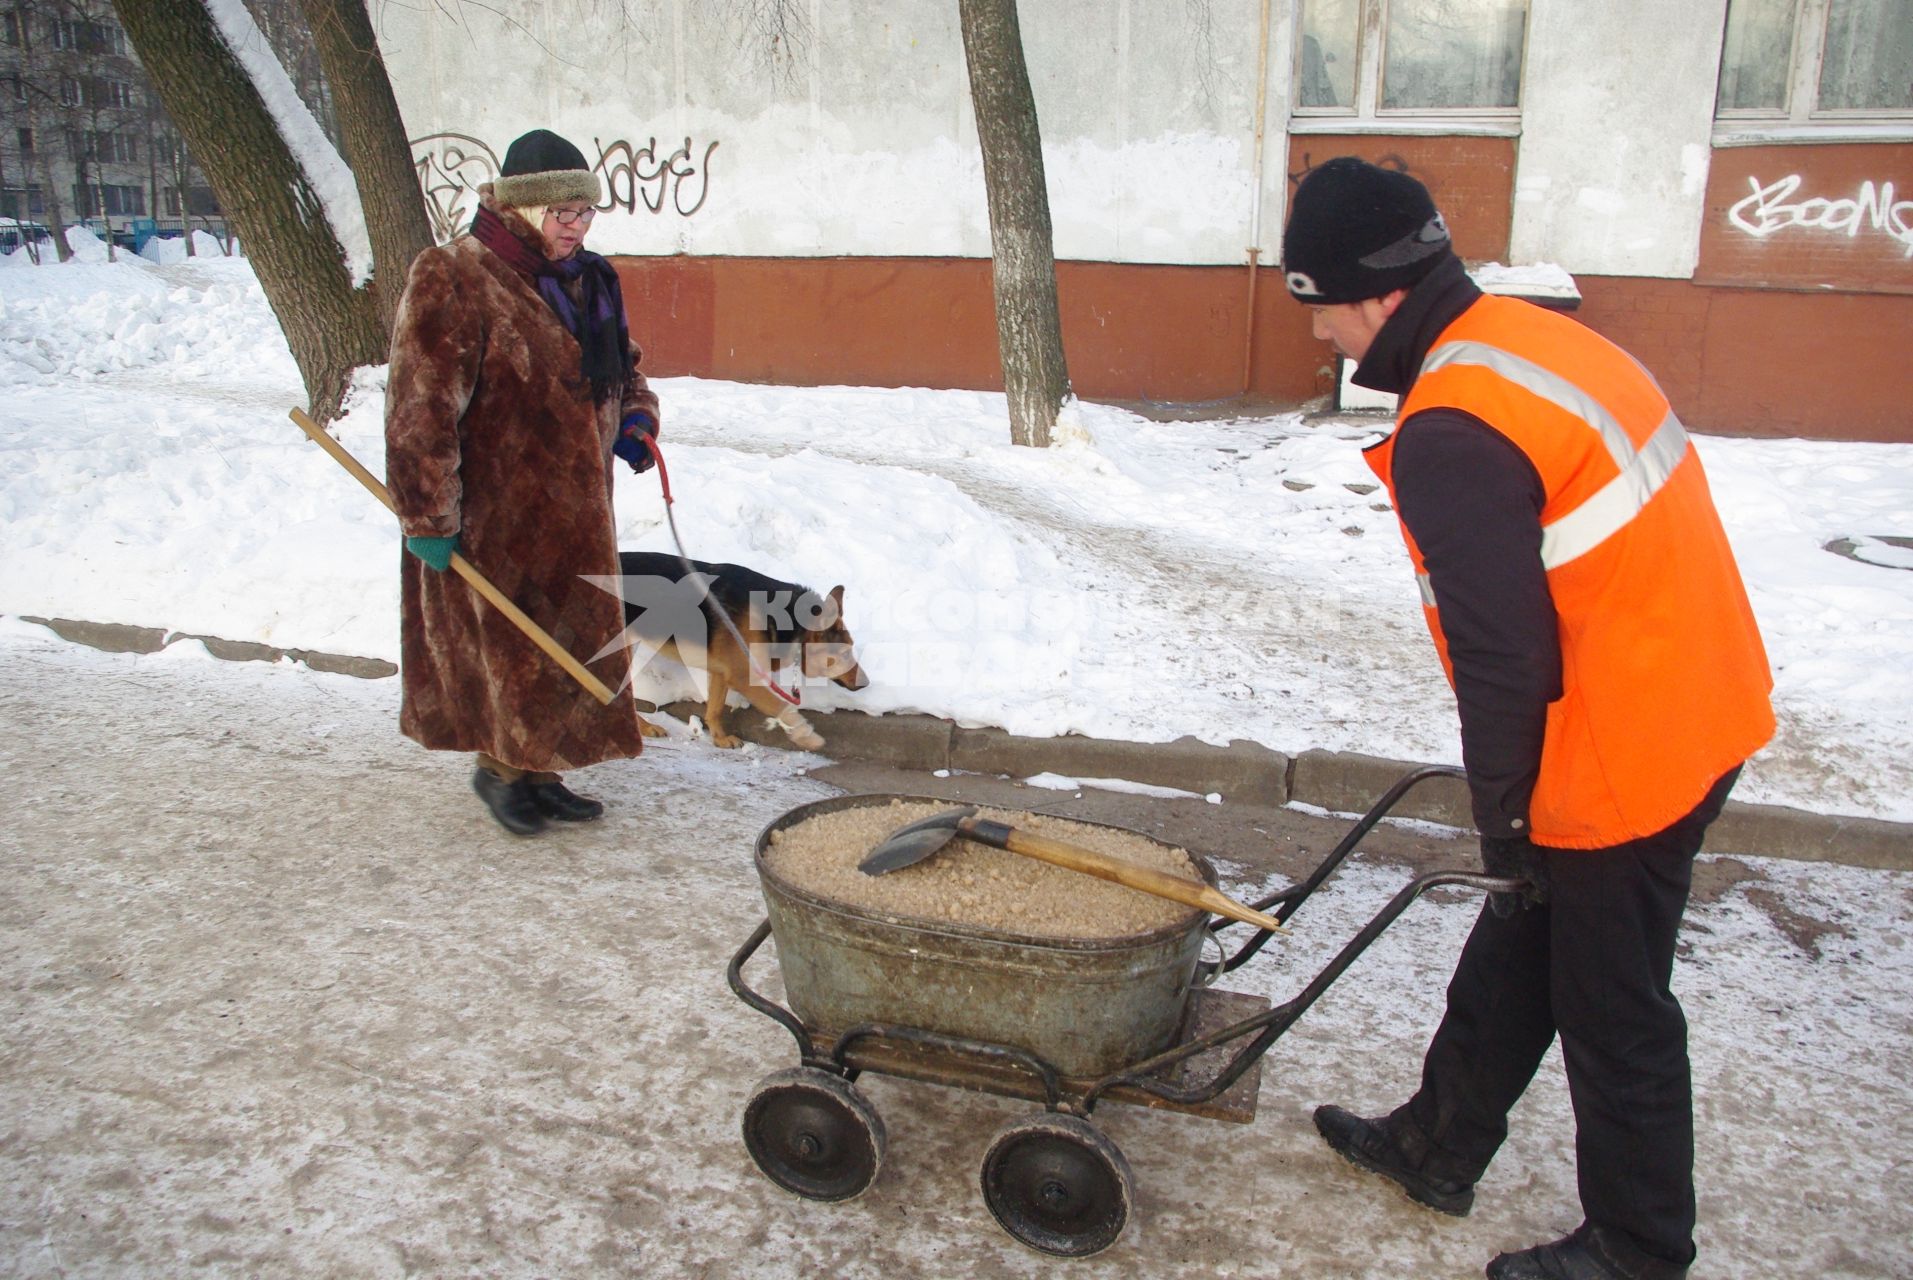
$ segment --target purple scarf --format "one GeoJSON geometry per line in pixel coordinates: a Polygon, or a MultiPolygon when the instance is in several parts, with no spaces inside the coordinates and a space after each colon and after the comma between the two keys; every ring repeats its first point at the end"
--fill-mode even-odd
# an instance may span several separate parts
{"type": "Polygon", "coordinates": [[[621,289],[615,271],[602,256],[579,248],[567,259],[553,262],[520,239],[491,208],[481,204],[472,227],[472,235],[517,271],[530,277],[540,295],[581,348],[581,375],[590,382],[594,403],[602,403],[609,397],[622,397],[632,370],[621,289]],[[575,302],[565,286],[571,281],[581,284],[579,300],[575,302]]]}

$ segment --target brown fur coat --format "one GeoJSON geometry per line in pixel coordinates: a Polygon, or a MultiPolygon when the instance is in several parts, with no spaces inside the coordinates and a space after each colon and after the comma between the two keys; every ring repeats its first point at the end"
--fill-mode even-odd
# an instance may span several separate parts
{"type": "MultiPolygon", "coordinates": [[[[387,391],[387,477],[405,536],[460,536],[459,552],[582,663],[617,637],[624,623],[621,600],[580,577],[619,573],[611,497],[611,447],[624,414],[643,409],[657,419],[657,399],[637,371],[624,395],[594,406],[580,370],[580,348],[527,278],[470,235],[419,254],[411,269],[394,332],[387,391]]],[[[402,552],[402,732],[428,748],[485,753],[520,769],[557,771],[641,753],[639,719],[626,683],[630,656],[622,647],[590,667],[618,695],[608,707],[599,703],[453,572],[438,573],[402,552]]],[[[524,219],[493,204],[513,233],[542,252],[542,237],[524,219]]]]}

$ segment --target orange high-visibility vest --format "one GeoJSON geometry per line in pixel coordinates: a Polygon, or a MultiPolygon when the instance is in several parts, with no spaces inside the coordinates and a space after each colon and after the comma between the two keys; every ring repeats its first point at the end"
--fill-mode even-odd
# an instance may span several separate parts
{"type": "MultiPolygon", "coordinates": [[[[1600,848],[1658,833],[1691,812],[1715,781],[1771,739],[1775,723],[1769,699],[1772,681],[1760,634],[1696,452],[1653,378],[1629,354],[1565,316],[1513,299],[1484,295],[1440,334],[1400,407],[1398,422],[1435,407],[1463,410],[1491,426],[1525,453],[1544,486],[1541,557],[1558,618],[1563,696],[1548,707],[1540,770],[1529,812],[1532,841],[1549,847],[1600,848]]],[[[1403,532],[1420,586],[1426,619],[1452,686],[1453,671],[1421,552],[1404,523],[1403,532]]],[[[1365,454],[1394,499],[1394,433],[1365,454]]]]}

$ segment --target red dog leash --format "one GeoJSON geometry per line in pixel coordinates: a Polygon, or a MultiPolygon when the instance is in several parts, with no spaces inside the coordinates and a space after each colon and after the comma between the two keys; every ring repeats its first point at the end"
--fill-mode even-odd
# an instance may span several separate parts
{"type": "MultiPolygon", "coordinates": [[[[675,522],[674,505],[666,464],[660,447],[650,433],[638,432],[638,438],[654,460],[659,475],[668,526],[686,575],[697,572],[685,548],[675,522]]],[[[752,674],[780,698],[793,707],[801,705],[801,694],[796,690],[787,693],[771,675],[759,666],[752,655],[751,646],[722,607],[711,606],[706,611],[716,617],[734,638],[749,664],[752,674]]]]}

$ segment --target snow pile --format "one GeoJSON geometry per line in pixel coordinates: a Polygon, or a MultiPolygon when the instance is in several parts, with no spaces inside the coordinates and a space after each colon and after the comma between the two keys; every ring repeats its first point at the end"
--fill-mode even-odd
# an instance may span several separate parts
{"type": "Polygon", "coordinates": [[[95,265],[109,262],[108,248],[104,240],[90,229],[79,225],[70,225],[65,232],[65,238],[72,255],[71,261],[83,265],[95,265]]]}
{"type": "MultiPolygon", "coordinates": [[[[1073,441],[1042,452],[1011,447],[1000,393],[832,387],[799,389],[662,378],[663,442],[681,531],[692,557],[739,563],[822,590],[841,583],[870,688],[807,690],[807,705],[930,713],[1034,736],[1074,733],[1141,741],[1249,739],[1288,753],[1318,747],[1438,763],[1460,757],[1453,701],[1431,652],[1395,516],[1358,451],[1381,427],[1286,416],[1225,423],[1155,423],[1104,405],[1075,405],[1073,441]]],[[[398,534],[388,514],[285,419],[304,398],[295,369],[244,260],[211,258],[165,267],[135,259],[0,273],[0,552],[0,612],[72,617],[396,659],[398,534]]],[[[1752,764],[1738,796],[1819,811],[1913,820],[1903,763],[1913,751],[1913,572],[1838,551],[1913,535],[1913,446],[1703,438],[1697,441],[1748,583],[1776,672],[1780,735],[1752,764]]],[[[619,473],[616,502],[621,546],[672,551],[656,476],[619,473]]],[[[362,371],[338,435],[373,474],[383,474],[382,371],[362,371]]],[[[655,700],[691,695],[690,679],[662,661],[640,674],[638,693],[655,700]]]]}
{"type": "Polygon", "coordinates": [[[94,379],[143,369],[173,382],[221,376],[237,369],[296,379],[296,372],[262,292],[247,264],[221,258],[209,259],[202,271],[181,258],[180,269],[165,275],[139,255],[122,255],[118,263],[106,265],[98,239],[82,231],[102,256],[79,255],[80,235],[71,238],[77,253],[71,262],[9,276],[0,298],[0,387],[94,379]]]}
{"type": "Polygon", "coordinates": [[[193,256],[215,258],[227,256],[225,248],[216,237],[202,230],[191,231],[192,250],[189,255],[185,236],[153,236],[140,248],[140,256],[159,265],[177,265],[185,263],[193,256]]]}
{"type": "Polygon", "coordinates": [[[1486,292],[1538,299],[1578,300],[1581,295],[1572,275],[1559,265],[1549,263],[1509,266],[1489,261],[1468,272],[1475,283],[1486,292]]]}

